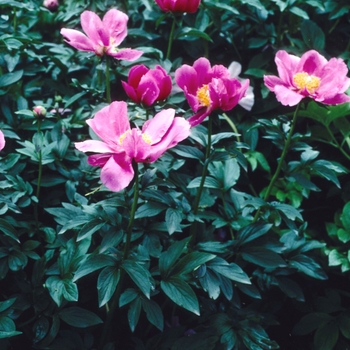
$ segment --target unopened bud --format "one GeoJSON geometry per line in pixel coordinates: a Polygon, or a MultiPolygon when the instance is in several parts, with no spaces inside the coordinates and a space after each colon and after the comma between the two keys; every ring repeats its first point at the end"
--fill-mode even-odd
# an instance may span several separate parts
{"type": "Polygon", "coordinates": [[[47,111],[46,110],[43,106],[35,106],[33,109],[33,113],[36,118],[40,119],[44,119],[46,115],[47,111]]]}
{"type": "Polygon", "coordinates": [[[59,7],[59,3],[58,0],[44,0],[43,5],[45,7],[49,10],[53,12],[57,11],[58,7],[59,7]]]}

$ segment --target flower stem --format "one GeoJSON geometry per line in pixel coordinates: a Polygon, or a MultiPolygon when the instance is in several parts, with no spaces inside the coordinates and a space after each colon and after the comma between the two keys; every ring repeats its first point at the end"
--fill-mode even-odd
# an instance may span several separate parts
{"type": "MultiPolygon", "coordinates": [[[[211,149],[212,124],[212,119],[213,118],[209,117],[208,128],[208,138],[206,148],[205,160],[204,161],[201,179],[201,181],[195,198],[193,206],[193,211],[194,215],[197,215],[202,192],[203,191],[204,183],[206,178],[207,170],[209,164],[209,160],[211,149]]],[[[190,235],[191,237],[190,241],[190,245],[194,243],[196,239],[197,227],[197,221],[194,221],[191,227],[190,235]]]]}
{"type": "MultiPolygon", "coordinates": [[[[295,128],[299,107],[300,105],[298,104],[294,113],[290,129],[288,133],[287,139],[285,143],[284,147],[275,172],[270,182],[266,192],[264,196],[264,201],[267,201],[272,191],[274,185],[277,180],[279,175],[282,168],[283,163],[288,152],[292,137],[295,128]]],[[[260,212],[260,207],[254,218],[254,222],[257,220],[260,212]]]]}
{"type": "Polygon", "coordinates": [[[329,128],[330,127],[326,126],[326,129],[330,136],[333,142],[334,143],[328,143],[326,144],[330,144],[335,147],[349,160],[350,160],[350,155],[346,152],[342,146],[342,144],[339,144],[339,143],[332,132],[329,128]]]}
{"type": "Polygon", "coordinates": [[[167,50],[166,59],[169,59],[170,57],[172,46],[173,40],[174,38],[174,34],[176,22],[176,18],[177,17],[173,16],[173,20],[171,29],[169,37],[168,46],[167,50]]]}
{"type": "MultiPolygon", "coordinates": [[[[36,227],[40,226],[39,225],[38,218],[38,208],[40,191],[42,175],[42,149],[38,150],[38,175],[37,184],[36,195],[37,201],[34,206],[34,216],[36,224],[36,227]]],[[[38,119],[38,133],[41,133],[41,121],[42,120],[38,119]]]]}
{"type": "MultiPolygon", "coordinates": [[[[120,296],[122,292],[123,284],[125,276],[125,270],[121,268],[120,271],[120,276],[116,291],[113,296],[110,307],[107,312],[107,316],[101,339],[99,349],[101,349],[110,341],[111,333],[112,322],[114,318],[119,301],[120,296]]],[[[122,261],[128,258],[130,250],[130,245],[135,214],[137,207],[139,192],[138,167],[138,163],[133,163],[134,173],[134,195],[130,213],[129,222],[127,228],[126,236],[126,240],[124,248],[122,261]]]]}
{"type": "Polygon", "coordinates": [[[105,74],[106,80],[106,95],[107,103],[111,104],[111,97],[110,80],[110,59],[106,54],[105,58],[106,68],[105,74]]]}

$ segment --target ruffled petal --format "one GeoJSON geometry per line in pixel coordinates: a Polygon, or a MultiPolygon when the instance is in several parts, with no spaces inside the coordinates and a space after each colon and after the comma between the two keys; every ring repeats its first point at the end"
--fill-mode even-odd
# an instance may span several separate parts
{"type": "Polygon", "coordinates": [[[279,85],[275,86],[274,91],[276,95],[277,100],[284,105],[294,106],[298,104],[305,96],[293,91],[286,87],[282,85],[279,85]]]}
{"type": "Polygon", "coordinates": [[[202,108],[199,112],[187,119],[188,122],[190,123],[191,127],[194,127],[199,124],[208,116],[209,116],[212,111],[212,109],[208,108],[202,108]]]}
{"type": "Polygon", "coordinates": [[[122,101],[114,101],[110,105],[103,108],[98,112],[96,114],[93,119],[87,121],[88,124],[99,137],[109,145],[118,145],[120,136],[130,129],[130,125],[127,114],[127,106],[126,102],[122,101]]]}
{"type": "Polygon", "coordinates": [[[297,71],[297,67],[300,61],[300,58],[296,56],[288,54],[285,50],[281,50],[276,53],[275,60],[277,67],[280,79],[286,84],[290,86],[294,85],[293,81],[293,77],[294,75],[297,71]]]}
{"type": "Polygon", "coordinates": [[[335,96],[323,98],[322,100],[319,98],[315,98],[316,101],[321,102],[328,105],[336,105],[348,102],[350,102],[350,96],[347,95],[343,93],[339,94],[336,94],[335,96]]]}
{"type": "Polygon", "coordinates": [[[297,69],[298,72],[305,72],[311,75],[319,76],[320,72],[323,68],[326,63],[327,65],[327,60],[315,50],[310,50],[305,53],[301,56],[300,61],[296,69],[297,69]]]}
{"type": "Polygon", "coordinates": [[[198,76],[196,70],[192,67],[188,65],[183,65],[175,71],[175,81],[179,87],[184,91],[186,87],[186,89],[189,94],[196,95],[197,89],[198,91],[199,85],[198,76]]]}
{"type": "Polygon", "coordinates": [[[102,167],[105,165],[112,155],[113,154],[93,154],[95,155],[90,155],[88,158],[88,163],[92,166],[97,166],[102,167]]]}
{"type": "Polygon", "coordinates": [[[197,86],[200,87],[204,85],[204,84],[208,84],[212,79],[213,75],[211,66],[210,62],[207,58],[201,57],[194,62],[193,67],[196,71],[197,72],[198,80],[197,86]]]}
{"type": "Polygon", "coordinates": [[[102,168],[100,176],[102,182],[106,187],[115,192],[119,192],[128,186],[132,180],[134,176],[134,172],[131,159],[127,157],[123,154],[118,155],[114,154],[106,163],[102,168]]]}
{"type": "Polygon", "coordinates": [[[160,112],[156,114],[153,118],[145,122],[142,129],[142,133],[149,135],[152,141],[151,143],[152,145],[158,143],[168,131],[173,122],[175,115],[175,109],[165,109],[160,112]]]}
{"type": "Polygon", "coordinates": [[[278,77],[277,76],[265,75],[264,78],[264,83],[267,88],[271,91],[273,92],[275,91],[275,87],[278,86],[285,85],[285,83],[278,77]]]}
{"type": "Polygon", "coordinates": [[[122,60],[130,61],[134,61],[141,57],[143,53],[142,51],[137,50],[128,48],[122,49],[117,49],[113,46],[110,46],[105,53],[117,59],[122,60]]]}
{"type": "Polygon", "coordinates": [[[95,140],[86,140],[88,141],[78,142],[75,143],[75,147],[79,150],[83,152],[106,153],[112,153],[116,151],[110,147],[105,143],[101,141],[95,140]]]}
{"type": "Polygon", "coordinates": [[[84,11],[81,15],[81,25],[84,31],[91,40],[95,45],[108,46],[109,44],[109,36],[108,32],[104,27],[103,23],[96,13],[89,11],[84,11]]]}
{"type": "Polygon", "coordinates": [[[2,131],[0,131],[0,151],[4,148],[6,143],[4,135],[2,131]]]}
{"type": "Polygon", "coordinates": [[[124,40],[127,35],[127,28],[128,16],[124,13],[116,9],[110,9],[104,16],[102,21],[105,28],[108,29],[109,36],[111,37],[114,45],[119,46],[122,41],[124,40]]]}
{"type": "Polygon", "coordinates": [[[64,28],[62,28],[60,32],[63,37],[64,37],[66,42],[70,45],[79,50],[85,51],[89,51],[93,52],[95,51],[95,47],[93,43],[87,36],[80,32],[76,30],[64,28]]]}

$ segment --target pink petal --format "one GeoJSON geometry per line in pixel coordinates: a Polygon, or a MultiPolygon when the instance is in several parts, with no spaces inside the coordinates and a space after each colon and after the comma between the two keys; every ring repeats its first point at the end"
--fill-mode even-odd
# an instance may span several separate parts
{"type": "Polygon", "coordinates": [[[343,93],[330,97],[327,97],[321,100],[317,98],[315,98],[315,100],[323,103],[329,105],[336,105],[348,102],[350,102],[350,96],[347,95],[343,93]]]}
{"type": "Polygon", "coordinates": [[[88,158],[88,163],[92,166],[97,166],[102,167],[105,165],[112,155],[113,154],[93,154],[95,155],[90,155],[88,158]]]}
{"type": "Polygon", "coordinates": [[[184,90],[185,90],[185,86],[187,91],[187,92],[193,95],[196,95],[197,91],[200,86],[199,85],[198,76],[196,70],[192,67],[188,65],[183,65],[175,71],[175,81],[180,88],[184,90]]]}
{"type": "Polygon", "coordinates": [[[79,50],[86,51],[90,51],[94,52],[94,45],[90,39],[87,36],[80,32],[76,30],[64,28],[62,28],[60,32],[63,37],[64,37],[66,42],[70,45],[79,50]]]}
{"type": "Polygon", "coordinates": [[[104,26],[108,32],[110,37],[113,38],[113,45],[119,46],[122,41],[124,40],[127,35],[127,28],[128,16],[124,13],[116,9],[110,9],[104,16],[102,21],[104,26]]]}
{"type": "Polygon", "coordinates": [[[298,104],[304,97],[304,96],[298,93],[293,91],[282,85],[277,85],[274,90],[277,100],[287,107],[287,105],[292,106],[294,106],[298,104]]]}
{"type": "Polygon", "coordinates": [[[266,76],[265,74],[264,79],[264,83],[267,88],[271,91],[273,92],[275,91],[275,87],[281,85],[285,85],[285,84],[279,77],[275,76],[268,75],[266,76]]]}
{"type": "Polygon", "coordinates": [[[87,123],[100,138],[108,144],[113,144],[117,145],[119,141],[119,137],[127,131],[130,130],[130,126],[127,114],[127,106],[126,102],[122,101],[121,102],[115,101],[110,104],[110,105],[103,108],[98,112],[96,114],[93,119],[88,120],[87,123]]]}
{"type": "Polygon", "coordinates": [[[126,93],[130,99],[136,103],[140,103],[141,101],[139,97],[137,95],[135,88],[130,85],[127,83],[123,81],[122,80],[122,85],[126,93]]]}
{"type": "Polygon", "coordinates": [[[212,111],[212,109],[208,108],[202,108],[199,112],[187,119],[187,120],[190,124],[191,127],[194,127],[199,124],[208,116],[209,116],[212,111]]]}
{"type": "Polygon", "coordinates": [[[196,71],[198,76],[198,84],[197,86],[201,87],[202,85],[207,84],[212,80],[213,75],[211,67],[210,62],[207,58],[203,57],[201,57],[194,62],[193,67],[196,71]]]}
{"type": "Polygon", "coordinates": [[[284,84],[291,86],[293,85],[293,77],[296,72],[297,66],[300,60],[300,58],[296,56],[288,54],[285,50],[281,50],[276,53],[275,60],[277,67],[280,79],[284,82],[284,84]]]}
{"type": "Polygon", "coordinates": [[[130,61],[134,61],[141,57],[143,53],[144,52],[137,50],[128,48],[122,49],[117,49],[116,51],[114,47],[109,47],[105,53],[117,59],[122,60],[130,61]]]}
{"type": "Polygon", "coordinates": [[[327,60],[315,50],[310,50],[305,53],[301,56],[300,61],[297,67],[297,71],[300,72],[305,72],[311,75],[314,75],[319,76],[319,73],[322,69],[325,64],[327,64],[327,60]]]}
{"type": "Polygon", "coordinates": [[[4,148],[6,143],[4,135],[2,131],[0,131],[0,151],[4,148]]]}
{"type": "Polygon", "coordinates": [[[75,143],[75,147],[79,150],[83,152],[106,153],[111,153],[115,152],[115,150],[111,148],[105,143],[101,141],[95,140],[86,140],[88,141],[78,142],[75,143]]]}
{"type": "Polygon", "coordinates": [[[141,131],[135,128],[133,128],[131,133],[128,133],[123,141],[123,147],[125,151],[125,152],[131,159],[135,159],[136,162],[140,162],[148,158],[151,147],[151,145],[145,141],[142,137],[142,135],[141,131]]]}
{"type": "Polygon", "coordinates": [[[191,125],[188,121],[181,117],[175,117],[170,127],[167,132],[162,138],[158,144],[152,145],[148,160],[149,162],[153,162],[159,158],[166,150],[173,147],[188,137],[190,133],[190,129],[191,125]]]}
{"type": "Polygon", "coordinates": [[[128,186],[132,180],[134,176],[134,172],[131,159],[127,157],[123,154],[119,155],[116,154],[112,156],[102,168],[100,176],[102,182],[106,187],[115,192],[119,192],[128,186]]]}
{"type": "Polygon", "coordinates": [[[140,99],[145,105],[150,106],[157,100],[160,91],[157,84],[154,80],[144,76],[141,80],[137,92],[140,99]]]}
{"type": "Polygon", "coordinates": [[[101,20],[95,12],[89,11],[84,11],[81,15],[81,25],[84,31],[91,40],[95,45],[105,46],[109,46],[109,36],[108,32],[105,28],[101,20]]]}
{"type": "Polygon", "coordinates": [[[128,84],[135,88],[135,90],[138,86],[142,77],[146,74],[149,70],[146,66],[141,64],[142,65],[136,65],[131,68],[128,75],[128,84]]]}
{"type": "Polygon", "coordinates": [[[152,141],[152,145],[158,143],[168,131],[173,122],[175,115],[175,109],[165,109],[160,112],[154,116],[154,118],[149,120],[145,122],[142,129],[142,133],[147,133],[150,137],[152,141]]]}

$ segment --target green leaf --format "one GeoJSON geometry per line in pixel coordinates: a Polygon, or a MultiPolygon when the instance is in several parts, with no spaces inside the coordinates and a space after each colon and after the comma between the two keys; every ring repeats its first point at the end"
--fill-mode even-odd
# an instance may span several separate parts
{"type": "Polygon", "coordinates": [[[181,145],[177,145],[176,147],[171,148],[171,152],[173,152],[183,157],[188,158],[195,159],[203,161],[204,159],[204,153],[197,148],[192,146],[181,145]]]}
{"type": "Polygon", "coordinates": [[[207,265],[207,267],[231,280],[239,282],[245,284],[251,284],[251,282],[249,278],[246,274],[238,265],[234,263],[230,263],[230,264],[223,259],[219,258],[215,258],[214,260],[209,262],[207,265]]]}
{"type": "Polygon", "coordinates": [[[70,308],[65,308],[59,311],[58,315],[63,321],[72,326],[80,328],[84,328],[92,326],[98,324],[103,323],[103,322],[97,315],[92,312],[82,308],[78,307],[68,307],[70,308]]]}
{"type": "Polygon", "coordinates": [[[304,41],[307,47],[314,50],[321,51],[324,49],[325,45],[325,36],[322,30],[317,24],[312,21],[308,20],[304,20],[301,25],[301,29],[300,30],[304,41]]]}
{"type": "Polygon", "coordinates": [[[270,250],[263,247],[252,247],[243,250],[241,254],[243,259],[259,266],[271,269],[276,269],[279,267],[285,267],[287,266],[286,262],[282,259],[280,255],[270,250]]]}
{"type": "Polygon", "coordinates": [[[13,305],[16,300],[16,298],[11,298],[9,299],[8,299],[2,302],[0,302],[0,313],[8,309],[13,305]]]}
{"type": "Polygon", "coordinates": [[[350,233],[350,202],[347,202],[343,208],[340,218],[343,225],[346,231],[350,233]]]}
{"type": "Polygon", "coordinates": [[[166,295],[176,304],[199,316],[200,314],[199,306],[198,301],[196,295],[188,284],[179,277],[172,277],[167,280],[162,280],[160,284],[161,288],[166,295]]]}
{"type": "Polygon", "coordinates": [[[164,320],[163,313],[161,308],[155,301],[142,298],[142,306],[144,311],[145,311],[147,318],[151,324],[152,324],[161,331],[163,331],[164,325],[164,320]]]}
{"type": "Polygon", "coordinates": [[[157,202],[148,202],[137,208],[135,215],[135,219],[137,219],[147,217],[152,217],[157,215],[164,210],[168,208],[169,207],[165,205],[157,202]]]}
{"type": "Polygon", "coordinates": [[[189,37],[200,38],[204,39],[208,41],[212,42],[212,40],[210,36],[204,32],[195,28],[183,27],[180,32],[176,37],[178,39],[189,39],[189,37]]]}
{"type": "Polygon", "coordinates": [[[149,300],[150,297],[150,291],[152,286],[151,282],[152,278],[149,271],[136,262],[132,260],[126,260],[122,262],[122,268],[127,272],[129,276],[140,289],[149,300]]]}
{"type": "Polygon", "coordinates": [[[236,236],[236,240],[237,240],[239,245],[242,245],[252,241],[265,234],[271,229],[273,225],[271,224],[255,223],[257,224],[252,224],[243,228],[243,229],[239,230],[236,236]]]}
{"type": "Polygon", "coordinates": [[[168,208],[166,211],[165,219],[168,232],[171,235],[180,228],[181,231],[180,224],[182,220],[182,216],[180,211],[172,208],[168,208]]]}
{"type": "Polygon", "coordinates": [[[60,278],[56,276],[50,276],[46,281],[46,287],[47,287],[50,294],[50,295],[57,305],[60,306],[62,302],[63,298],[63,292],[64,284],[61,278],[60,278]]]}
{"type": "Polygon", "coordinates": [[[314,339],[314,344],[316,349],[319,350],[333,350],[337,342],[339,334],[339,330],[337,324],[334,322],[330,322],[318,328],[315,334],[314,339]]]}
{"type": "Polygon", "coordinates": [[[17,233],[14,227],[9,223],[3,219],[0,219],[0,231],[1,231],[6,235],[10,237],[19,243],[20,243],[19,239],[17,235],[17,233]]]}
{"type": "Polygon", "coordinates": [[[94,219],[89,222],[86,223],[79,232],[77,238],[77,242],[78,242],[90,236],[101,228],[105,225],[105,222],[101,222],[101,219],[97,218],[98,219],[94,219]]]}
{"type": "Polygon", "coordinates": [[[6,316],[0,316],[0,339],[7,338],[17,335],[22,334],[22,332],[16,331],[16,327],[14,322],[10,317],[6,316]]]}
{"type": "Polygon", "coordinates": [[[19,70],[14,72],[5,74],[1,76],[0,77],[0,88],[8,86],[15,83],[21,79],[23,75],[23,70],[19,70]]]}
{"type": "Polygon", "coordinates": [[[283,292],[289,297],[297,300],[303,302],[305,301],[304,295],[302,290],[300,286],[294,281],[288,278],[282,277],[280,276],[276,276],[277,282],[278,280],[278,285],[283,292]]]}
{"type": "Polygon", "coordinates": [[[176,260],[180,257],[187,244],[190,238],[186,238],[180,241],[176,241],[169,247],[167,251],[163,252],[160,256],[159,261],[159,269],[162,276],[164,278],[170,275],[172,265],[175,264],[176,260]]]}
{"type": "Polygon", "coordinates": [[[128,319],[130,328],[132,332],[134,332],[138,322],[141,310],[142,303],[140,298],[136,298],[130,305],[130,307],[128,311],[128,319]]]}
{"type": "MultiPolygon", "coordinates": [[[[119,301],[119,307],[126,305],[134,300],[139,294],[139,292],[132,288],[127,288],[121,295],[119,301]]],[[[146,300],[148,300],[147,298],[146,300]]]]}
{"type": "Polygon", "coordinates": [[[113,295],[115,291],[120,278],[120,270],[113,266],[106,266],[100,273],[98,277],[97,285],[98,293],[98,297],[99,307],[101,307],[109,301],[113,295]]]}
{"type": "Polygon", "coordinates": [[[324,271],[322,270],[321,266],[317,263],[311,258],[303,254],[298,254],[300,255],[293,256],[289,261],[289,265],[296,268],[301,272],[305,273],[305,274],[314,278],[322,280],[326,280],[328,278],[324,271]]]}
{"type": "Polygon", "coordinates": [[[339,328],[341,332],[345,338],[350,339],[350,317],[349,313],[342,313],[338,318],[338,322],[339,328]]]}
{"type": "Polygon", "coordinates": [[[64,279],[63,281],[63,285],[62,294],[64,298],[68,301],[78,301],[78,289],[76,283],[75,283],[69,279],[64,279]]]}
{"type": "Polygon", "coordinates": [[[212,254],[207,253],[194,251],[195,252],[192,252],[187,254],[176,263],[171,272],[171,275],[177,275],[189,273],[196,269],[207,262],[215,258],[217,256],[212,254]]]}
{"type": "Polygon", "coordinates": [[[85,261],[80,265],[74,276],[73,281],[74,282],[81,278],[82,277],[91,273],[99,269],[103,268],[107,266],[115,266],[116,262],[116,260],[114,257],[103,254],[99,254],[95,255],[89,255],[85,261]]]}
{"type": "MultiPolygon", "coordinates": [[[[220,182],[216,179],[210,176],[207,176],[205,179],[204,183],[204,187],[209,188],[220,189],[221,187],[221,186],[220,182]]],[[[194,179],[187,185],[187,188],[198,188],[200,185],[201,181],[201,177],[198,177],[194,179]]]]}
{"type": "Polygon", "coordinates": [[[290,7],[289,11],[294,14],[307,20],[309,19],[309,17],[307,13],[308,12],[306,12],[300,8],[295,6],[291,8],[290,7]]]}

